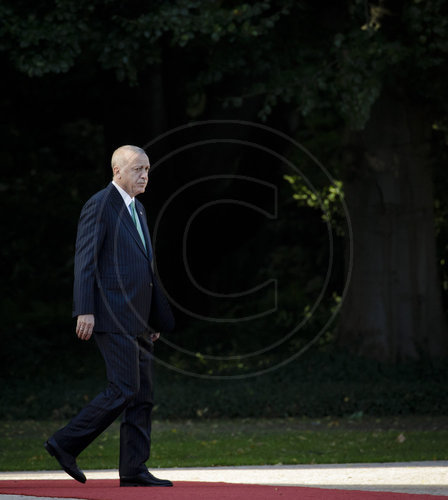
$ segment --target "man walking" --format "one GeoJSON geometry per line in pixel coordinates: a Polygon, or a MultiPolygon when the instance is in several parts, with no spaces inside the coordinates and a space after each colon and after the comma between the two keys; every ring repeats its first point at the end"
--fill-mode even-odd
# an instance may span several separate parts
{"type": "Polygon", "coordinates": [[[151,415],[153,401],[152,358],[153,344],[159,337],[161,331],[171,331],[174,326],[174,319],[157,278],[153,273],[152,248],[144,207],[135,197],[144,192],[148,181],[149,161],[143,149],[129,145],[118,148],[112,155],[113,180],[107,187],[90,198],[82,209],[78,227],[75,258],[73,316],[77,318],[76,333],[79,339],[87,341],[93,336],[105,361],[108,386],[85,407],[64,427],[56,432],[45,444],[47,451],[57,459],[63,469],[76,480],[84,483],[87,479],[76,463],[76,457],[124,411],[120,431],[120,455],[119,464],[120,486],[173,486],[170,481],[156,478],[147,469],[145,463],[150,457],[151,415]]]}

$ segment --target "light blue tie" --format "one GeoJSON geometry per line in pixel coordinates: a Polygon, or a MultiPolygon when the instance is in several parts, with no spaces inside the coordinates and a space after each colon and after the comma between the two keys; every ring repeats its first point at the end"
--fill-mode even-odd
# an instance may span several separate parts
{"type": "MultiPolygon", "coordinates": [[[[136,212],[135,205],[135,200],[133,200],[129,205],[131,210],[132,218],[146,250],[146,244],[143,232],[141,226],[139,218],[136,212]]],[[[149,257],[152,261],[152,257],[151,244],[149,244],[149,257]]]]}

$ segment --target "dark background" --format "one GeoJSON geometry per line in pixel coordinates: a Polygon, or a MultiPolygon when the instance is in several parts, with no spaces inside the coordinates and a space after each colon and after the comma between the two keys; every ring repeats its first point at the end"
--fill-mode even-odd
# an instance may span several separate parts
{"type": "Polygon", "coordinates": [[[110,158],[114,149],[126,143],[145,147],[152,165],[147,192],[142,196],[153,232],[158,271],[176,314],[177,329],[157,343],[156,359],[159,416],[215,416],[440,413],[446,412],[447,336],[445,317],[447,307],[446,244],[447,81],[442,69],[448,52],[446,4],[442,1],[412,2],[261,1],[249,4],[223,1],[130,2],[61,0],[52,2],[0,2],[1,114],[2,283],[1,310],[1,417],[6,418],[68,417],[104,384],[103,364],[93,342],[84,344],[76,339],[71,312],[74,243],[79,212],[88,198],[111,180],[110,158]],[[265,282],[267,286],[241,296],[265,282]]]}

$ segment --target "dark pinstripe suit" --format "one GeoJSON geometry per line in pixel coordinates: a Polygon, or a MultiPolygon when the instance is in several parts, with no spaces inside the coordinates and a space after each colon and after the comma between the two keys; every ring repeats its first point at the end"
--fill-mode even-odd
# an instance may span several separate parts
{"type": "MultiPolygon", "coordinates": [[[[151,414],[153,403],[152,364],[152,342],[149,337],[149,331],[172,331],[175,321],[153,270],[150,260],[129,212],[118,190],[111,183],[103,190],[94,195],[83,207],[79,221],[76,245],[73,316],[95,314],[94,337],[105,361],[109,386],[93,400],[66,426],[55,433],[54,437],[58,445],[75,457],[124,411],[120,432],[120,475],[133,475],[147,470],[145,464],[150,452],[151,414]]],[[[148,248],[150,244],[149,234],[143,205],[136,200],[136,208],[148,248]]]]}

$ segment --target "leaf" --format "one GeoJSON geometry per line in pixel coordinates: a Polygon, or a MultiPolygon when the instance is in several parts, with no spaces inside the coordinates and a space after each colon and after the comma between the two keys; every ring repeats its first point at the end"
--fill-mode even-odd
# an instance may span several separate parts
{"type": "Polygon", "coordinates": [[[406,438],[403,433],[400,433],[397,437],[397,442],[401,444],[405,442],[406,440],[406,438]]]}

